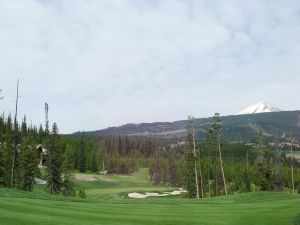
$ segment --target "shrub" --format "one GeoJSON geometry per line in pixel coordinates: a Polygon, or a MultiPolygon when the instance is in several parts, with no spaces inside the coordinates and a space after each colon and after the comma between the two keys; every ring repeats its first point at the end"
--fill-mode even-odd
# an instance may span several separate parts
{"type": "Polygon", "coordinates": [[[250,186],[250,188],[251,192],[255,192],[259,191],[259,187],[256,185],[252,183],[250,186]]]}
{"type": "Polygon", "coordinates": [[[81,198],[86,198],[86,195],[85,190],[81,189],[78,191],[78,197],[81,198]]]}

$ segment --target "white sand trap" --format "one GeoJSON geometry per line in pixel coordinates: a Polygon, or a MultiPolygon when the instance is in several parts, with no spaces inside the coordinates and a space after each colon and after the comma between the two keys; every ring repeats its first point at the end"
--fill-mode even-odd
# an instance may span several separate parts
{"type": "Polygon", "coordinates": [[[34,178],[34,182],[37,184],[45,184],[48,182],[46,181],[38,178],[34,178]]]}
{"type": "Polygon", "coordinates": [[[157,192],[147,192],[144,194],[139,193],[135,192],[133,193],[129,193],[128,196],[130,198],[136,198],[140,199],[150,197],[157,197],[173,195],[179,195],[185,193],[187,193],[187,191],[183,189],[178,189],[180,190],[175,190],[171,192],[155,193],[157,192]]]}
{"type": "Polygon", "coordinates": [[[133,192],[135,193],[129,193],[128,196],[130,198],[139,198],[140,199],[148,197],[147,196],[147,195],[139,193],[133,192]]]}
{"type": "Polygon", "coordinates": [[[75,174],[75,176],[74,176],[76,180],[87,181],[96,181],[97,179],[97,177],[93,175],[85,174],[75,174]]]}

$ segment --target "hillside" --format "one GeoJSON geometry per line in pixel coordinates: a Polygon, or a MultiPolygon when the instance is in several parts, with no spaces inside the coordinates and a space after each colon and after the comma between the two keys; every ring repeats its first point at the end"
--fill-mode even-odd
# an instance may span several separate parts
{"type": "MultiPolygon", "coordinates": [[[[287,111],[251,114],[239,115],[223,116],[222,119],[223,126],[222,133],[222,139],[230,141],[247,141],[256,139],[260,129],[262,129],[265,136],[269,141],[279,140],[280,141],[285,141],[292,134],[299,142],[300,138],[300,110],[295,111],[287,111]]],[[[187,120],[180,120],[182,121],[168,122],[142,123],[140,124],[128,124],[117,127],[111,127],[101,130],[85,132],[78,132],[74,135],[83,134],[94,136],[116,136],[121,135],[138,136],[142,136],[160,138],[182,138],[186,136],[187,120]]],[[[212,118],[200,118],[196,120],[198,131],[198,138],[205,138],[205,125],[210,122],[212,118]]]]}

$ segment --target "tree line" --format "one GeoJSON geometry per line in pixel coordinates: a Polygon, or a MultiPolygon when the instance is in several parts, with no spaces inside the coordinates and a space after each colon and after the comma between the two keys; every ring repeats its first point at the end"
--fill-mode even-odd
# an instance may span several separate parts
{"type": "Polygon", "coordinates": [[[41,144],[46,148],[48,158],[46,166],[47,191],[51,194],[61,192],[59,191],[69,192],[73,191],[73,186],[69,184],[72,180],[68,178],[69,171],[68,164],[68,157],[62,155],[64,147],[58,134],[58,128],[55,122],[50,132],[48,126],[46,126],[45,131],[41,125],[38,130],[36,126],[28,126],[25,115],[20,125],[16,120],[13,124],[11,114],[6,117],[2,116],[0,118],[0,186],[5,187],[21,189],[27,191],[32,191],[35,183],[35,178],[41,177],[41,171],[38,166],[40,161],[40,153],[37,148],[37,144],[41,144]]]}
{"type": "Polygon", "coordinates": [[[35,178],[40,178],[47,181],[46,190],[51,194],[63,193],[65,195],[75,195],[74,180],[74,172],[101,172],[109,174],[117,173],[122,174],[130,174],[142,167],[148,167],[151,182],[157,185],[164,184],[187,188],[189,197],[202,197],[222,195],[229,193],[257,191],[300,191],[300,175],[299,164],[294,158],[286,157],[284,153],[273,152],[264,141],[264,137],[262,133],[257,137],[257,146],[250,146],[243,143],[227,143],[223,141],[220,132],[222,126],[219,114],[216,114],[212,122],[206,125],[206,140],[197,139],[197,128],[191,117],[186,141],[186,145],[180,148],[172,148],[167,145],[163,147],[152,139],[147,138],[123,136],[100,138],[95,138],[84,136],[60,135],[56,122],[50,128],[47,120],[44,127],[28,126],[25,115],[20,123],[13,121],[12,116],[0,116],[0,186],[32,191],[35,183],[35,178]],[[38,165],[41,160],[40,144],[45,151],[45,165],[38,165]]]}
{"type": "Polygon", "coordinates": [[[85,136],[59,135],[57,123],[53,123],[50,129],[47,119],[44,128],[41,124],[38,129],[36,126],[28,126],[25,115],[21,123],[13,122],[11,114],[6,117],[3,114],[0,118],[0,187],[18,188],[23,190],[32,191],[35,183],[35,178],[43,179],[47,181],[46,190],[51,194],[63,193],[65,195],[74,195],[74,172],[77,171],[83,173],[88,172],[104,172],[108,174],[116,173],[125,174],[130,174],[136,171],[140,167],[149,167],[152,157],[157,150],[156,144],[149,139],[139,138],[130,138],[121,136],[117,137],[99,138],[93,138],[85,136]],[[43,165],[39,164],[44,161],[43,165]]]}
{"type": "Polygon", "coordinates": [[[271,150],[265,142],[262,132],[260,132],[258,138],[256,146],[250,146],[243,143],[230,143],[222,142],[220,137],[221,121],[219,113],[214,115],[212,122],[207,125],[205,130],[206,134],[206,140],[197,140],[195,133],[195,126],[193,122],[193,118],[190,118],[189,128],[184,151],[175,151],[168,148],[157,153],[155,160],[150,167],[150,178],[153,184],[166,184],[173,186],[185,187],[188,191],[188,197],[205,197],[223,195],[240,192],[261,191],[281,191],[300,192],[300,164],[292,157],[286,157],[284,153],[271,150]]]}

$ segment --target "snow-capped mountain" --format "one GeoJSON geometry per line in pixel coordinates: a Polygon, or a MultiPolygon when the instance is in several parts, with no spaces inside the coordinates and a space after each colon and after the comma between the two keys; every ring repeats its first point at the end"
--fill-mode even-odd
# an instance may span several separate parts
{"type": "Polygon", "coordinates": [[[272,112],[276,112],[283,111],[275,107],[271,106],[268,104],[262,101],[261,101],[256,103],[252,105],[251,105],[243,110],[237,113],[236,114],[236,115],[249,114],[261,113],[272,112]]]}

